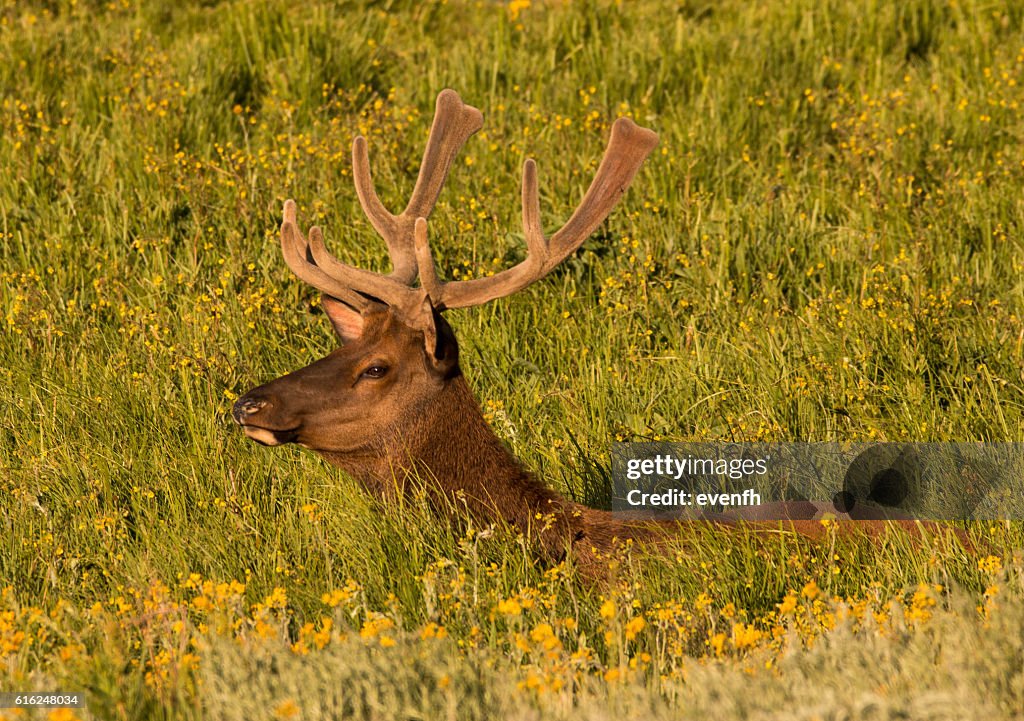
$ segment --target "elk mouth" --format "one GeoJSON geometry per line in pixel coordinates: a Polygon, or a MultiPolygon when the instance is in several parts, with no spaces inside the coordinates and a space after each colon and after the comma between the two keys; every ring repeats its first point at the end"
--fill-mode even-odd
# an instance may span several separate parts
{"type": "MultiPolygon", "coordinates": [[[[301,423],[285,428],[275,428],[268,425],[262,425],[252,422],[262,417],[275,415],[273,399],[260,393],[258,389],[243,396],[234,404],[231,415],[233,419],[242,429],[249,438],[265,446],[276,446],[297,441],[301,423]]],[[[264,418],[264,422],[271,419],[264,418]]]]}
{"type": "Polygon", "coordinates": [[[294,442],[297,442],[300,427],[296,427],[291,429],[274,429],[238,422],[246,436],[260,444],[266,446],[276,446],[294,442]]]}

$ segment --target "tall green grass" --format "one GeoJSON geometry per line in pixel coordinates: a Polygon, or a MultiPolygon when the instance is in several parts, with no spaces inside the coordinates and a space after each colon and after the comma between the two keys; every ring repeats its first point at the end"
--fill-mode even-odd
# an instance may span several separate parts
{"type": "MultiPolygon", "coordinates": [[[[494,3],[7,0],[0,8],[0,587],[11,586],[6,603],[83,610],[158,582],[177,588],[190,575],[245,582],[247,604],[287,588],[291,633],[322,611],[321,596],[353,577],[365,588],[368,608],[392,608],[411,628],[431,620],[418,576],[439,559],[500,568],[488,587],[495,599],[544,583],[544,570],[504,531],[480,548],[416,505],[382,509],[347,477],[297,448],[257,448],[234,429],[226,412],[237,394],[324,355],[334,344],[313,291],[288,273],[275,242],[282,201],[296,198],[303,226],[317,222],[340,259],[386,270],[385,247],[360,212],[351,181],[349,149],[355,134],[367,135],[377,188],[388,207],[402,208],[412,188],[437,91],[450,86],[485,113],[485,129],[466,145],[431,220],[431,237],[447,277],[480,275],[523,258],[518,201],[522,160],[539,160],[543,225],[552,231],[567,219],[590,181],[614,117],[625,113],[661,134],[661,143],[605,226],[551,277],[510,299],[449,315],[461,343],[464,367],[497,433],[545,480],[583,501],[601,502],[609,444],[617,439],[921,440],[1024,440],[1023,203],[1024,4],[848,0],[769,2],[494,3]]],[[[784,538],[765,547],[708,533],[674,562],[649,558],[623,571],[645,606],[713,589],[715,609],[731,604],[756,618],[811,579],[832,579],[827,552],[784,538]]],[[[196,694],[183,680],[174,699],[158,695],[142,678],[153,651],[88,633],[84,615],[1,657],[14,686],[36,678],[93,684],[101,717],[137,718],[194,709],[196,694]],[[82,640],[91,664],[60,660],[55,639],[82,640]]],[[[956,586],[977,597],[988,585],[971,554],[951,542],[925,550],[899,538],[880,547],[851,544],[828,591],[843,597],[877,587],[892,596],[921,581],[956,586]]],[[[575,581],[557,593],[592,636],[603,590],[575,581]]],[[[1008,559],[1023,545],[1020,524],[971,527],[980,548],[1008,559]]],[[[488,596],[471,613],[486,618],[488,596]]]]}

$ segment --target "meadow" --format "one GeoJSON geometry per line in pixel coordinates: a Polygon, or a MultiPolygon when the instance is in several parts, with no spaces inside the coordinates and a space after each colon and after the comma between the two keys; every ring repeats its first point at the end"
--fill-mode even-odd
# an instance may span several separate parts
{"type": "Polygon", "coordinates": [[[785,718],[1024,719],[1024,525],[1018,521],[961,523],[971,543],[941,533],[922,542],[895,533],[876,543],[848,537],[826,522],[827,543],[704,531],[672,557],[623,548],[601,584],[581,579],[571,566],[544,567],[512,530],[435,517],[415,498],[384,507],[308,451],[259,447],[244,438],[227,413],[240,393],[325,355],[335,344],[316,293],[287,271],[276,238],[284,199],[295,198],[303,226],[317,222],[340,260],[386,271],[386,249],[360,211],[351,182],[351,139],[366,135],[378,192],[392,210],[409,198],[438,91],[449,86],[484,113],[484,129],[463,149],[430,222],[434,251],[447,278],[479,277],[522,260],[519,173],[526,156],[538,160],[544,228],[558,228],[583,196],[616,116],[630,115],[662,140],[604,226],[553,275],[511,298],[447,315],[461,341],[462,365],[494,429],[533,471],[578,501],[604,502],[613,440],[1024,441],[1024,2],[909,0],[475,2],[220,0],[0,0],[0,690],[86,690],[88,709],[0,710],[0,719],[785,718]]]}

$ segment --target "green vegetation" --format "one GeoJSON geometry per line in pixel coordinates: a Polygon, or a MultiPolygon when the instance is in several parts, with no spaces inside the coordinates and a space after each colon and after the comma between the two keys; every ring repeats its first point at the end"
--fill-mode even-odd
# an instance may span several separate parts
{"type": "Polygon", "coordinates": [[[450,86],[485,113],[485,129],[467,143],[431,221],[431,238],[447,277],[476,277],[522,259],[518,175],[526,156],[538,159],[544,227],[558,228],[583,196],[615,116],[628,113],[663,139],[603,228],[551,277],[510,299],[451,314],[467,373],[497,433],[544,479],[583,500],[599,501],[611,440],[1024,440],[1024,3],[847,0],[630,2],[379,2],[2,0],[0,7],[0,662],[0,690],[89,689],[90,710],[0,714],[0,718],[329,718],[327,707],[361,718],[551,716],[835,717],[996,718],[1023,714],[1024,530],[1020,523],[973,525],[973,552],[951,538],[810,545],[783,534],[769,541],[707,532],[675,558],[610,558],[611,580],[594,588],[568,568],[542,569],[509,530],[452,526],[415,502],[382,509],[347,477],[300,448],[263,449],[246,440],[226,415],[236,395],[326,353],[334,344],[314,291],[289,274],[276,245],[283,199],[296,198],[303,226],[316,221],[339,258],[376,270],[388,267],[384,245],[360,213],[348,157],[353,136],[367,135],[377,187],[389,208],[405,206],[439,89],[450,86]],[[339,688],[352,692],[318,711],[307,703],[339,688]]]}

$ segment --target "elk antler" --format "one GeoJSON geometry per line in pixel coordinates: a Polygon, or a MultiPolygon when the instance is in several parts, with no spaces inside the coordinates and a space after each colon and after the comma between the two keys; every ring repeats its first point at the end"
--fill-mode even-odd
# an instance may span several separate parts
{"type": "Polygon", "coordinates": [[[286,200],[281,235],[282,247],[286,262],[302,280],[362,311],[371,307],[365,295],[377,299],[410,316],[420,316],[424,293],[411,287],[417,276],[417,270],[413,236],[416,219],[428,217],[433,210],[454,158],[469,137],[482,127],[482,115],[478,109],[464,104],[456,91],[447,89],[438,94],[434,118],[414,190],[405,210],[399,215],[392,214],[382,204],[375,190],[370,171],[366,140],[361,135],[355,138],[353,144],[354,181],[360,204],[373,226],[386,242],[393,267],[391,276],[383,276],[338,262],[325,248],[321,231],[315,226],[310,229],[308,244],[297,231],[295,202],[286,200]]]}
{"type": "Polygon", "coordinates": [[[619,118],[612,127],[610,140],[596,175],[578,208],[562,228],[547,239],[541,229],[536,166],[531,158],[524,164],[522,196],[523,222],[528,254],[524,262],[490,277],[454,282],[440,282],[428,242],[426,218],[434,207],[454,157],[468,138],[482,126],[481,112],[463,103],[456,92],[444,89],[438,96],[433,124],[413,194],[405,210],[397,217],[386,210],[378,199],[370,176],[365,140],[358,136],[353,145],[354,178],[360,203],[376,230],[386,240],[394,270],[387,276],[340,263],[326,250],[319,227],[311,227],[307,243],[297,229],[295,202],[286,200],[281,235],[282,249],[286,262],[301,280],[365,313],[378,300],[433,337],[433,311],[472,306],[512,294],[541,278],[574,252],[607,216],[634,177],[643,161],[658,143],[658,135],[626,118],[619,118]],[[412,286],[418,273],[421,287],[412,286]]]}
{"type": "Polygon", "coordinates": [[[482,115],[478,109],[464,104],[456,91],[447,89],[438,94],[434,119],[416,183],[411,197],[404,211],[396,216],[386,210],[376,194],[370,171],[366,139],[360,136],[353,141],[353,164],[356,189],[360,203],[371,223],[387,244],[393,265],[391,277],[408,285],[414,282],[417,272],[413,238],[413,228],[417,218],[428,218],[435,205],[455,156],[467,140],[482,127],[482,115]]]}
{"type": "Polygon", "coordinates": [[[457,282],[442,282],[438,279],[432,255],[427,241],[426,222],[418,220],[415,227],[415,245],[421,283],[436,310],[475,306],[514,293],[546,275],[579,247],[583,242],[604,220],[627,188],[642,163],[658,142],[658,135],[623,116],[613,123],[610,139],[598,171],[583,199],[567,223],[550,238],[544,236],[540,223],[536,163],[528,158],[523,167],[522,207],[524,232],[528,251],[527,258],[516,266],[489,277],[457,282]]]}

